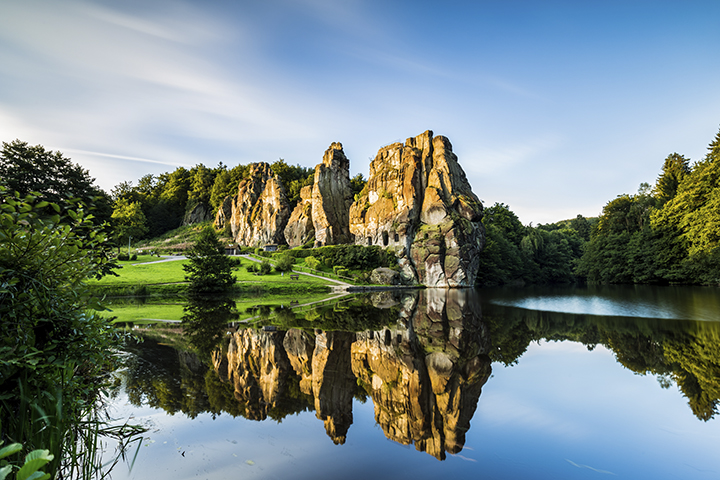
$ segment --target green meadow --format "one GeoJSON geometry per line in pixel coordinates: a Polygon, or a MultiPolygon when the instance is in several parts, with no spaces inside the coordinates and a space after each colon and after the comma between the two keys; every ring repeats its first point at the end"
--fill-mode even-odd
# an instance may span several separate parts
{"type": "MultiPolygon", "coordinates": [[[[141,255],[135,260],[117,262],[122,267],[116,271],[119,276],[107,276],[99,280],[91,280],[87,283],[96,288],[97,292],[107,295],[102,303],[108,309],[101,313],[117,322],[151,323],[155,320],[178,321],[182,319],[185,303],[184,293],[185,272],[182,267],[189,260],[181,259],[167,260],[148,255],[141,255]],[[142,292],[143,296],[133,297],[132,292],[142,292]],[[164,293],[160,295],[147,295],[156,291],[164,293]],[[160,290],[154,290],[152,287],[167,287],[160,290]]],[[[247,271],[247,266],[255,262],[245,259],[237,258],[238,263],[232,270],[237,281],[234,297],[241,320],[257,315],[251,309],[264,305],[270,307],[287,306],[323,300],[330,297],[327,286],[334,284],[326,279],[300,275],[293,281],[288,274],[283,275],[277,272],[264,275],[258,275],[247,271]]]]}
{"type": "MultiPolygon", "coordinates": [[[[166,260],[146,255],[138,257],[137,261],[124,261],[118,262],[121,268],[116,271],[118,276],[108,275],[99,280],[92,279],[87,282],[89,286],[117,286],[140,285],[156,285],[176,283],[181,283],[185,281],[185,272],[182,267],[189,260],[181,259],[166,260]]],[[[276,272],[265,275],[259,275],[247,271],[247,266],[258,262],[236,257],[239,265],[233,268],[233,274],[239,284],[286,284],[290,290],[296,285],[333,285],[334,283],[328,280],[300,274],[297,280],[291,280],[290,275],[276,272]]]]}

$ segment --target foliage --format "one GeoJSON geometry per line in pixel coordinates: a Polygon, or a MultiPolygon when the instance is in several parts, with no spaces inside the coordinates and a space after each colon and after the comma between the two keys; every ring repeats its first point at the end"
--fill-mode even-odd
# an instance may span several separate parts
{"type": "Polygon", "coordinates": [[[352,194],[356,201],[365,187],[367,183],[367,181],[364,177],[362,173],[359,173],[350,179],[350,183],[352,194]]]}
{"type": "Polygon", "coordinates": [[[294,264],[294,257],[286,253],[282,253],[284,254],[279,255],[277,260],[275,264],[275,270],[279,272],[291,272],[293,268],[294,264]]]}
{"type": "Polygon", "coordinates": [[[111,212],[111,200],[107,194],[94,184],[94,179],[90,177],[88,171],[63,156],[61,152],[48,151],[41,145],[31,146],[26,142],[16,140],[9,143],[3,142],[0,154],[0,178],[10,191],[17,191],[22,197],[34,192],[42,200],[58,204],[64,211],[66,201],[71,198],[80,200],[94,216],[94,223],[100,224],[109,219],[111,212]]]}
{"type": "Polygon", "coordinates": [[[2,439],[24,444],[29,449],[48,448],[55,458],[47,467],[53,477],[61,469],[73,467],[60,464],[65,452],[74,450],[85,432],[80,421],[94,412],[97,393],[106,383],[105,376],[114,366],[114,356],[107,354],[119,346],[121,337],[104,319],[89,310],[91,306],[101,308],[90,301],[85,281],[88,277],[104,275],[115,266],[108,260],[109,246],[100,227],[94,225],[81,206],[75,210],[65,210],[62,217],[60,205],[41,200],[33,195],[22,197],[17,193],[10,194],[5,187],[0,187],[0,315],[3,323],[0,344],[0,422],[2,426],[2,439]]]}
{"type": "MultiPolygon", "coordinates": [[[[22,466],[17,466],[18,470],[15,475],[16,480],[47,480],[51,478],[50,473],[45,473],[40,470],[55,457],[47,450],[37,449],[30,452],[26,455],[22,466]]],[[[0,449],[0,480],[3,480],[12,473],[14,465],[9,463],[5,458],[15,454],[22,450],[22,445],[18,443],[17,442],[0,449]]]]}
{"type": "Polygon", "coordinates": [[[679,186],[682,182],[684,178],[690,171],[689,160],[683,156],[676,153],[673,153],[666,158],[660,175],[656,181],[655,187],[653,193],[660,205],[663,205],[675,197],[679,186]]]}
{"type": "Polygon", "coordinates": [[[285,192],[290,205],[291,211],[296,206],[300,199],[300,191],[305,186],[312,185],[314,181],[314,169],[309,168],[298,165],[293,166],[287,165],[283,158],[271,164],[271,169],[279,178],[285,189],[285,192]]]}
{"type": "Polygon", "coordinates": [[[522,225],[517,217],[506,205],[498,203],[484,210],[483,222],[486,232],[486,242],[480,257],[480,264],[476,281],[478,285],[487,286],[518,283],[548,284],[553,283],[569,283],[576,280],[574,273],[575,266],[582,254],[584,244],[583,233],[591,222],[580,215],[574,220],[535,227],[522,225]]]}
{"type": "Polygon", "coordinates": [[[647,184],[643,184],[637,195],[621,195],[606,205],[577,270],[591,281],[611,283],[669,283],[720,284],[720,132],[711,144],[706,158],[690,167],[686,158],[676,153],[667,156],[651,195],[647,184]]]}
{"type": "Polygon", "coordinates": [[[129,242],[130,238],[139,239],[148,232],[147,220],[138,202],[129,202],[126,197],[118,200],[115,204],[111,218],[114,233],[118,241],[118,250],[123,245],[129,242]]]}
{"type": "Polygon", "coordinates": [[[380,267],[392,267],[397,265],[397,259],[393,251],[390,248],[385,250],[378,246],[346,245],[334,245],[317,248],[313,252],[313,256],[322,264],[331,270],[334,266],[340,266],[354,270],[371,270],[380,267]]]}
{"type": "Polygon", "coordinates": [[[309,256],[305,258],[305,264],[310,268],[316,270],[319,268],[321,261],[316,258],[313,256],[309,256]]]}
{"type": "Polygon", "coordinates": [[[268,275],[270,274],[272,270],[272,266],[268,260],[263,260],[260,264],[258,271],[261,275],[268,275]]]}
{"type": "Polygon", "coordinates": [[[182,267],[186,273],[185,279],[189,282],[189,293],[192,297],[227,292],[235,282],[232,272],[233,263],[229,257],[225,255],[224,248],[220,243],[213,228],[209,227],[202,231],[199,237],[191,249],[187,252],[188,262],[182,267]]]}

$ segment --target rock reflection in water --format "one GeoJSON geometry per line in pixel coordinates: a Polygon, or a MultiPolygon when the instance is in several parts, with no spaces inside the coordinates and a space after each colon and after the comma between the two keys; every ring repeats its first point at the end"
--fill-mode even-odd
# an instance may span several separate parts
{"type": "Polygon", "coordinates": [[[401,306],[397,325],[380,330],[355,333],[317,330],[312,333],[298,329],[270,332],[249,329],[239,330],[232,335],[226,353],[216,352],[213,359],[215,369],[221,380],[232,383],[236,400],[246,405],[246,417],[263,420],[293,384],[305,395],[312,396],[317,418],[323,421],[328,435],[336,444],[344,443],[352,422],[352,400],[359,392],[371,396],[375,409],[375,419],[389,439],[405,444],[414,443],[418,450],[425,451],[439,459],[444,459],[447,452],[456,453],[461,450],[483,386],[490,376],[489,338],[475,297],[463,291],[430,290],[421,294],[413,292],[397,298],[388,292],[374,296],[374,305],[385,307],[401,306]]]}

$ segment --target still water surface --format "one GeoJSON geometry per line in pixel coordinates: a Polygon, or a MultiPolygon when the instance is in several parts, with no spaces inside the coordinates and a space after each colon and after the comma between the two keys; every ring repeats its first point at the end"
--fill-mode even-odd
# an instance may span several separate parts
{"type": "Polygon", "coordinates": [[[284,310],[265,322],[277,324],[277,331],[241,328],[222,331],[220,348],[197,355],[178,348],[185,340],[167,331],[150,333],[144,342],[129,347],[130,365],[120,376],[123,383],[111,403],[115,415],[149,427],[132,470],[121,464],[113,472],[114,479],[255,478],[517,478],[720,478],[720,426],[715,414],[720,391],[720,328],[717,290],[700,288],[572,287],[383,293],[296,315],[284,310]]]}

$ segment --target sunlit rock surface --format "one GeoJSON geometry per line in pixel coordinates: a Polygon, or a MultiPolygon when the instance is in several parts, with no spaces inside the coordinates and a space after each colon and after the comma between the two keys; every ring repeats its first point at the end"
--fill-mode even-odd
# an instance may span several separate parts
{"type": "Polygon", "coordinates": [[[285,191],[279,179],[273,172],[269,164],[262,162],[250,165],[249,175],[240,182],[238,189],[238,194],[232,197],[229,203],[230,211],[228,216],[227,199],[225,199],[216,217],[216,223],[217,227],[223,227],[229,222],[234,240],[240,245],[259,246],[270,244],[285,244],[284,231],[291,213],[285,191]]]}
{"type": "Polygon", "coordinates": [[[314,184],[312,190],[312,216],[315,232],[316,246],[351,243],[353,239],[350,233],[349,226],[349,212],[353,199],[349,173],[349,161],[345,155],[341,143],[336,142],[331,144],[324,154],[322,163],[317,165],[315,171],[314,184]]]}
{"type": "Polygon", "coordinates": [[[416,281],[431,287],[460,287],[473,286],[479,265],[479,254],[484,244],[484,229],[481,222],[482,204],[473,192],[448,139],[428,131],[416,137],[407,139],[405,144],[395,143],[382,148],[370,165],[368,183],[350,209],[350,231],[355,237],[355,243],[395,247],[403,274],[408,281],[416,281]]]}

